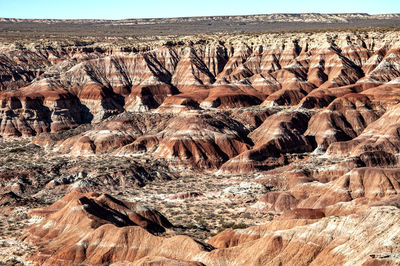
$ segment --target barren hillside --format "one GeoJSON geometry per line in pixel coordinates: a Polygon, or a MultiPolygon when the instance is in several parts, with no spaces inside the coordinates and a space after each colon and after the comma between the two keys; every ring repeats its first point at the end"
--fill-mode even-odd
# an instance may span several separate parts
{"type": "Polygon", "coordinates": [[[250,16],[123,20],[119,21],[74,21],[1,19],[0,50],[0,238],[0,264],[37,263],[43,265],[100,264],[131,265],[309,265],[398,265],[400,261],[399,217],[400,208],[400,35],[398,29],[377,27],[395,25],[399,15],[335,14],[275,14],[250,16]],[[172,29],[172,34],[155,34],[154,29],[164,26],[172,29]],[[268,25],[286,25],[290,31],[279,31],[275,28],[261,28],[268,25]],[[374,28],[355,29],[358,23],[370,23],[374,28]],[[37,26],[42,32],[23,35],[37,26]],[[175,24],[183,28],[176,32],[175,24]],[[97,27],[106,30],[97,33],[97,27]]]}

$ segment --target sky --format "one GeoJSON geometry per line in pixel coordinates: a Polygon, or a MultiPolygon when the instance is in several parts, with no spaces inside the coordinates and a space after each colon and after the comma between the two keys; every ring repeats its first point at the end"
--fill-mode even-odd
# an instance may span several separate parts
{"type": "Polygon", "coordinates": [[[288,0],[178,0],[0,0],[0,17],[12,18],[73,19],[114,19],[137,18],[173,17],[192,16],[240,15],[258,14],[281,13],[367,13],[371,14],[400,13],[400,0],[288,0]]]}

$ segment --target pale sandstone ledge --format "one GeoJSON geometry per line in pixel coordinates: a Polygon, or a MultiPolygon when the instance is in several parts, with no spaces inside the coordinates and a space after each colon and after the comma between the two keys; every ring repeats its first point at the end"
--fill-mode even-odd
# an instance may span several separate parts
{"type": "Polygon", "coordinates": [[[31,19],[9,18],[0,18],[0,22],[15,22],[13,23],[24,22],[46,23],[50,24],[57,23],[65,23],[65,22],[78,24],[83,23],[105,23],[121,25],[130,24],[170,23],[173,22],[194,22],[211,20],[218,21],[224,20],[231,21],[240,21],[244,22],[249,21],[259,21],[282,22],[318,22],[322,23],[347,22],[351,19],[386,19],[399,18],[400,14],[393,13],[391,14],[376,14],[372,15],[365,13],[334,13],[330,14],[322,13],[274,13],[272,14],[240,15],[214,16],[175,17],[169,18],[148,18],[126,19],[117,20],[99,19],[31,19]]]}

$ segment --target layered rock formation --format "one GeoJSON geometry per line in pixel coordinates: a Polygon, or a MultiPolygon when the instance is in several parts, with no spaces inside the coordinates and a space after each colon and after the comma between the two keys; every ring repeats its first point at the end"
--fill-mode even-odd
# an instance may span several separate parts
{"type": "Polygon", "coordinates": [[[400,212],[398,208],[387,206],[383,207],[371,206],[368,210],[341,217],[335,216],[325,217],[323,210],[297,209],[282,215],[279,221],[273,221],[264,225],[234,231],[230,229],[223,232],[210,239],[209,243],[218,249],[198,243],[186,236],[176,236],[168,238],[155,236],[148,232],[159,232],[172,225],[161,214],[138,206],[132,203],[120,201],[107,195],[85,194],[73,192],[49,207],[33,211],[31,215],[39,215],[45,217],[42,221],[27,228],[25,241],[29,241],[41,246],[38,254],[30,259],[45,265],[68,265],[72,263],[81,263],[93,265],[104,263],[113,263],[141,265],[148,263],[190,265],[272,265],[283,263],[302,265],[336,265],[350,262],[371,264],[378,263],[393,265],[399,262],[398,252],[400,247],[397,234],[400,212]]]}
{"type": "Polygon", "coordinates": [[[44,217],[41,222],[33,225],[27,229],[25,240],[43,246],[39,253],[31,259],[43,265],[69,265],[73,263],[83,263],[93,265],[97,264],[134,261],[156,255],[172,261],[186,261],[191,255],[206,249],[206,248],[187,237],[177,236],[167,239],[163,239],[154,235],[162,233],[172,226],[166,218],[158,212],[131,202],[121,201],[105,194],[85,193],[74,191],[48,207],[32,211],[31,215],[44,217]],[[179,244],[187,250],[186,254],[177,249],[175,255],[171,253],[174,247],[179,244]]]}
{"type": "Polygon", "coordinates": [[[373,207],[371,209],[348,216],[323,218],[319,220],[314,218],[321,216],[313,214],[282,221],[272,222],[262,226],[252,227],[238,232],[226,231],[210,240],[214,245],[231,248],[222,248],[212,252],[202,260],[205,264],[222,265],[226,264],[235,265],[242,265],[246,264],[259,265],[293,264],[300,265],[335,265],[349,263],[364,265],[397,265],[399,261],[398,253],[399,243],[397,238],[398,222],[398,209],[394,207],[388,207],[380,209],[373,207]],[[381,223],[381,218],[385,219],[385,223],[381,223]]]}
{"type": "MultiPolygon", "coordinates": [[[[133,203],[123,202],[106,195],[74,192],[49,207],[31,212],[44,218],[25,232],[26,241],[39,246],[39,252],[29,259],[49,265],[78,263],[91,264],[110,263],[208,265],[261,265],[290,264],[303,265],[374,264],[399,265],[400,243],[398,237],[400,178],[399,152],[400,62],[399,35],[396,31],[382,32],[298,33],[221,36],[218,40],[209,36],[195,42],[183,37],[165,46],[149,47],[138,52],[124,52],[117,49],[77,50],[32,48],[24,52],[21,48],[2,52],[0,84],[0,135],[4,138],[34,136],[33,142],[50,152],[74,159],[107,157],[129,159],[146,158],[135,168],[129,162],[102,176],[97,172],[80,179],[50,177],[44,168],[37,168],[37,174],[45,177],[40,184],[25,169],[15,169],[23,181],[11,183],[13,169],[4,169],[0,174],[7,183],[1,190],[15,192],[2,195],[3,201],[10,200],[18,207],[25,198],[18,196],[33,187],[44,187],[43,191],[34,191],[37,198],[49,191],[68,191],[86,181],[85,191],[111,188],[115,191],[136,195],[129,187],[143,186],[152,181],[163,182],[169,178],[170,171],[183,179],[212,175],[217,181],[204,187],[216,187],[211,192],[192,187],[182,191],[170,191],[164,201],[224,200],[233,204],[231,200],[243,199],[245,203],[232,217],[249,216],[253,213],[270,217],[264,224],[236,230],[229,229],[211,238],[208,245],[199,243],[188,237],[173,236],[172,226],[159,212],[143,209],[133,203]],[[157,159],[170,167],[150,171],[141,166],[157,159]],[[221,191],[216,191],[221,184],[236,183],[245,185],[232,185],[221,191]]],[[[179,227],[179,231],[199,229],[203,226],[179,227]]]]}
{"type": "MultiPolygon", "coordinates": [[[[3,53],[5,63],[16,57],[15,64],[5,64],[11,68],[29,69],[36,67],[39,72],[33,76],[14,78],[3,77],[0,116],[0,133],[3,137],[18,136],[33,136],[46,132],[56,132],[74,128],[83,123],[97,123],[122,112],[168,113],[175,118],[163,122],[165,130],[135,131],[136,124],[132,122],[133,129],[106,129],[108,125],[99,126],[98,130],[65,140],[58,149],[73,154],[94,154],[114,151],[121,154],[149,152],[160,158],[180,161],[182,165],[218,168],[225,163],[222,170],[241,172],[272,168],[284,164],[289,160],[284,154],[311,152],[316,148],[323,153],[331,144],[356,138],[356,146],[381,116],[383,123],[390,117],[382,115],[399,101],[397,89],[400,59],[395,32],[384,34],[374,32],[369,35],[328,34],[288,35],[272,40],[275,36],[263,35],[238,42],[228,37],[218,42],[210,40],[190,46],[164,46],[137,53],[128,53],[104,50],[94,51],[89,50],[59,51],[54,48],[50,50],[10,51],[3,53]],[[238,108],[248,108],[246,120],[236,114],[238,108]],[[218,110],[226,116],[213,115],[218,110]],[[199,133],[194,140],[194,131],[199,133]],[[227,121],[225,126],[219,121],[227,121]]],[[[332,145],[332,150],[342,149],[332,145]]]]}

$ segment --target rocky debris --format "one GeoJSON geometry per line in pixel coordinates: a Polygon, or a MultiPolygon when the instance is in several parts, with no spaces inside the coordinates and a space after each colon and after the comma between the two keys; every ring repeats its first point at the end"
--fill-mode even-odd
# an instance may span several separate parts
{"type": "Polygon", "coordinates": [[[236,185],[233,185],[226,188],[222,191],[223,193],[230,194],[237,196],[255,195],[259,195],[265,193],[268,189],[263,185],[251,182],[241,182],[236,185]]]}
{"type": "Polygon", "coordinates": [[[132,188],[138,189],[152,182],[166,182],[177,178],[180,174],[172,172],[163,160],[157,160],[144,156],[128,158],[109,154],[96,157],[82,157],[76,158],[60,156],[59,152],[46,151],[37,145],[29,144],[29,140],[2,140],[0,144],[0,193],[12,192],[33,202],[35,198],[43,203],[52,202],[74,189],[79,188],[85,191],[95,191],[109,193],[113,192],[116,194],[132,188]]]}
{"type": "Polygon", "coordinates": [[[23,205],[27,203],[27,200],[21,197],[14,193],[15,192],[9,191],[11,192],[8,192],[0,194],[0,207],[7,206],[19,206],[23,205]]]}
{"type": "Polygon", "coordinates": [[[169,199],[174,200],[182,200],[189,199],[193,198],[200,197],[204,194],[200,192],[193,192],[194,191],[190,192],[182,193],[169,197],[169,199]]]}

